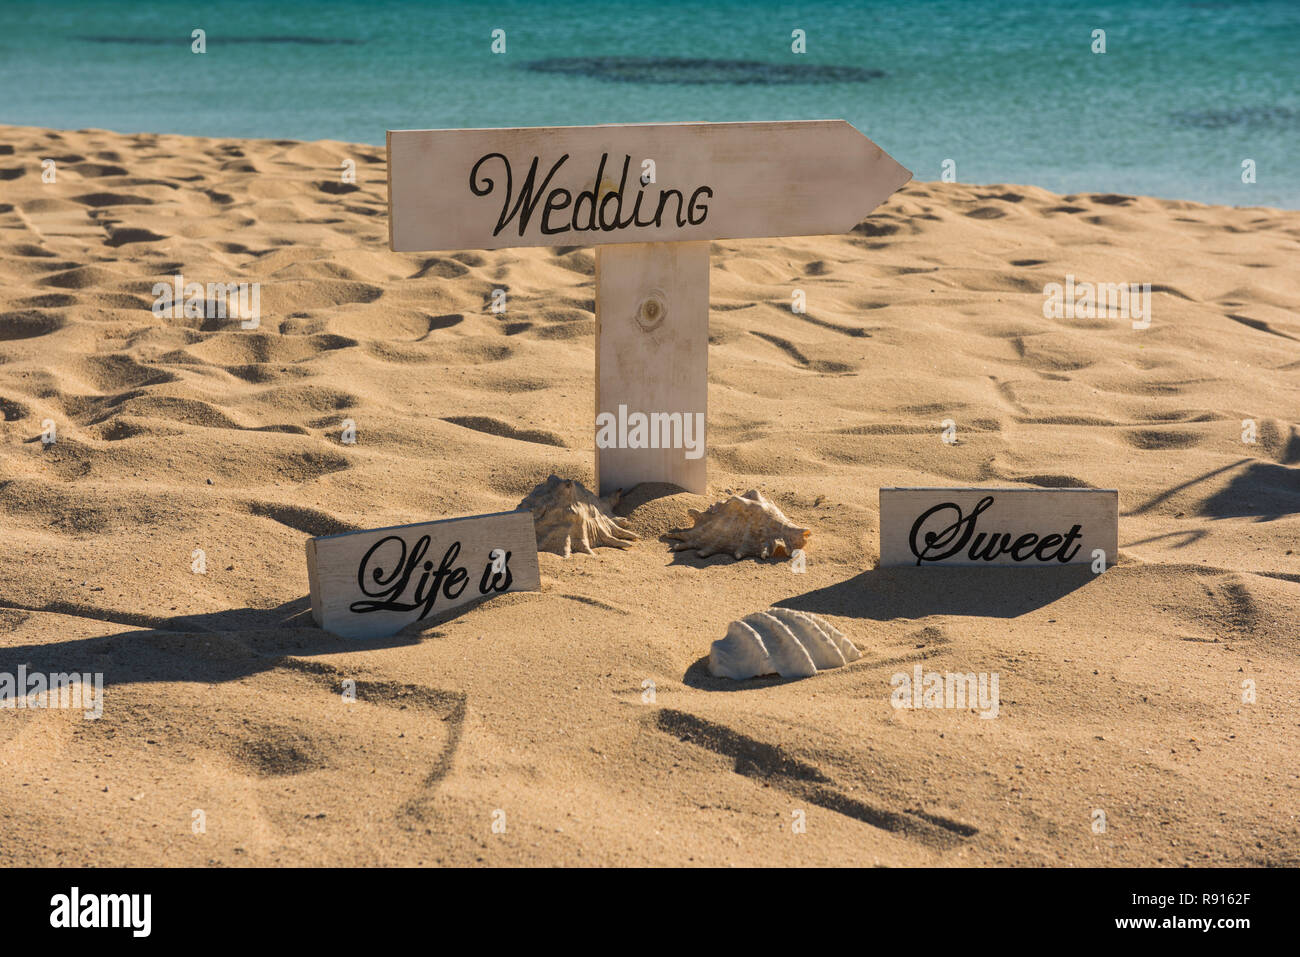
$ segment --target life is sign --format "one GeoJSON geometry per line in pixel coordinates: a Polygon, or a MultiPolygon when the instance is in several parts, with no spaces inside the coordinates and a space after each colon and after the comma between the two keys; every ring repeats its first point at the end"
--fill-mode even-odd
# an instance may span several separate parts
{"type": "Polygon", "coordinates": [[[315,537],[306,542],[312,615],[318,626],[346,638],[372,638],[390,635],[413,623],[441,618],[448,613],[507,592],[541,588],[533,519],[530,511],[505,512],[315,537]]]}

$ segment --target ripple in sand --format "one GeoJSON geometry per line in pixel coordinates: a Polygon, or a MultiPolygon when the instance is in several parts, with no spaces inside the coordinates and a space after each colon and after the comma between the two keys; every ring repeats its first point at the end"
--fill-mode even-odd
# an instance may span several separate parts
{"type": "Polygon", "coordinates": [[[32,310],[18,312],[8,312],[0,315],[0,340],[13,340],[31,338],[51,333],[62,327],[66,323],[64,319],[32,310]]]}

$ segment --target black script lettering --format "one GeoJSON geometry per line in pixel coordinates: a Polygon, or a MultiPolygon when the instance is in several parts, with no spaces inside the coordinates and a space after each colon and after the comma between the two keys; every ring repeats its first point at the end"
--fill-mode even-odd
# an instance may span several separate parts
{"type": "MultiPolygon", "coordinates": [[[[424,552],[417,554],[412,562],[407,562],[407,550],[405,542],[400,536],[389,536],[378,541],[368,550],[358,568],[358,585],[363,594],[371,596],[380,596],[391,593],[400,594],[405,588],[414,567],[424,552]],[[371,560],[379,550],[389,542],[396,542],[400,550],[391,575],[385,579],[383,567],[377,565],[370,572],[375,584],[381,586],[381,591],[371,592],[367,587],[366,574],[371,560]]],[[[428,542],[427,537],[418,544],[427,550],[428,542]]]]}
{"type": "Polygon", "coordinates": [[[626,182],[630,160],[630,156],[625,156],[618,188],[603,197],[599,205],[599,221],[602,231],[611,231],[622,228],[628,224],[618,221],[622,211],[623,193],[626,182]],[[612,199],[616,204],[613,221],[607,223],[605,214],[607,205],[612,199]]]}
{"type": "Polygon", "coordinates": [[[969,557],[973,560],[994,561],[999,555],[1009,551],[1008,545],[1011,537],[1009,533],[1002,533],[1001,537],[996,533],[987,537],[988,545],[982,545],[986,537],[986,533],[980,532],[975,536],[969,551],[969,557]]]}
{"type": "Polygon", "coordinates": [[[913,554],[917,556],[917,566],[926,561],[941,561],[959,552],[970,539],[978,516],[992,505],[994,500],[992,496],[987,496],[979,501],[969,516],[963,517],[960,507],[953,503],[942,503],[927,510],[918,517],[910,532],[909,545],[913,554]],[[945,510],[955,511],[957,518],[953,523],[937,532],[926,532],[924,536],[924,546],[919,549],[917,537],[926,520],[945,510]],[[947,551],[931,551],[947,547],[947,551]]]}
{"type": "Polygon", "coordinates": [[[1039,542],[1034,552],[1035,557],[1040,561],[1049,561],[1050,554],[1045,554],[1045,550],[1049,549],[1062,543],[1064,539],[1059,534],[1053,533],[1043,537],[1039,542]]]}
{"type": "Polygon", "coordinates": [[[492,235],[497,236],[515,216],[519,213],[518,233],[522,237],[537,205],[553,176],[570,155],[565,153],[552,167],[534,196],[534,183],[541,157],[534,157],[515,208],[510,210],[510,202],[513,195],[513,180],[509,159],[500,153],[490,153],[480,158],[471,170],[470,187],[474,195],[483,196],[493,192],[495,181],[485,175],[480,179],[478,175],[481,166],[487,161],[494,158],[500,159],[505,168],[506,186],[501,215],[492,235]]]}
{"type": "Polygon", "coordinates": [[[569,231],[570,225],[562,225],[553,229],[549,224],[551,212],[565,209],[572,201],[572,194],[566,189],[556,189],[549,194],[546,200],[541,227],[541,233],[548,235],[569,231]]]}
{"type": "Polygon", "coordinates": [[[459,597],[467,585],[469,576],[467,571],[463,568],[456,568],[450,574],[444,587],[444,593],[448,598],[453,600],[459,597]]]}
{"type": "Polygon", "coordinates": [[[572,228],[576,231],[593,231],[597,229],[596,217],[597,211],[598,192],[600,185],[603,181],[604,170],[608,157],[608,153],[603,153],[597,169],[595,184],[592,189],[580,191],[574,204],[572,219],[572,228]],[[580,225],[579,220],[583,200],[588,200],[590,204],[590,215],[586,225],[580,225]]]}
{"type": "Polygon", "coordinates": [[[378,611],[412,611],[423,606],[418,618],[423,619],[430,613],[440,592],[450,600],[455,600],[464,590],[469,574],[463,569],[454,566],[461,547],[459,540],[449,546],[435,571],[430,560],[423,563],[424,574],[412,595],[412,601],[401,600],[414,573],[431,544],[431,536],[423,535],[408,552],[405,541],[399,536],[393,535],[380,540],[367,551],[358,567],[357,580],[361,591],[371,600],[354,602],[349,607],[353,613],[361,614],[378,611]],[[392,572],[386,578],[383,566],[369,567],[380,549],[392,541],[400,547],[392,572]],[[378,586],[377,590],[369,589],[368,577],[378,586]]]}
{"type": "Polygon", "coordinates": [[[632,218],[633,225],[640,227],[647,227],[656,225],[656,221],[653,217],[643,222],[640,217],[641,205],[645,194],[643,189],[638,191],[635,202],[633,207],[632,218]]]}
{"type": "Polygon", "coordinates": [[[674,218],[679,228],[686,225],[686,221],[682,218],[683,206],[683,196],[677,189],[669,189],[661,192],[659,203],[656,213],[655,220],[657,226],[662,225],[662,219],[668,199],[670,195],[675,196],[677,200],[677,210],[674,218]]]}
{"type": "Polygon", "coordinates": [[[1066,535],[1063,543],[1057,557],[1058,561],[1062,563],[1068,563],[1078,552],[1082,546],[1081,542],[1077,543],[1072,551],[1067,552],[1071,544],[1081,537],[1081,526],[1075,523],[1066,535]]]}
{"type": "Polygon", "coordinates": [[[550,189],[550,183],[570,156],[567,152],[551,167],[538,185],[541,156],[533,156],[517,196],[510,159],[501,152],[491,152],[480,157],[471,168],[469,186],[475,196],[487,196],[497,190],[497,180],[486,174],[489,162],[499,163],[504,177],[504,189],[501,193],[502,206],[492,236],[498,236],[512,223],[522,238],[535,216],[540,220],[539,230],[543,235],[600,230],[610,232],[634,228],[663,228],[665,224],[679,228],[702,225],[707,219],[709,204],[702,198],[714,198],[714,190],[706,185],[697,186],[686,202],[684,191],[672,188],[660,189],[656,203],[646,198],[646,184],[640,183],[634,199],[627,192],[631,155],[625,154],[618,185],[601,196],[600,191],[610,153],[603,153],[596,167],[595,186],[575,194],[560,185],[550,189]],[[624,219],[625,199],[631,204],[629,215],[624,219]],[[568,216],[553,215],[572,209],[568,216]],[[642,219],[643,200],[646,211],[647,219],[642,219]],[[675,208],[670,212],[669,201],[675,201],[675,208]]]}
{"type": "Polygon", "coordinates": [[[1028,559],[1038,541],[1038,535],[1031,533],[1027,533],[1018,538],[1010,550],[1013,560],[1020,562],[1028,559]],[[1022,551],[1026,551],[1026,554],[1021,554],[1022,551]]]}
{"type": "Polygon", "coordinates": [[[700,217],[697,221],[694,216],[696,209],[697,201],[702,192],[712,199],[713,191],[709,186],[701,186],[692,194],[688,209],[688,219],[691,225],[700,225],[705,221],[708,211],[708,206],[703,204],[700,208],[700,217]]]}
{"type": "Polygon", "coordinates": [[[496,561],[490,560],[484,570],[479,587],[480,594],[488,594],[489,591],[504,592],[508,590],[513,580],[512,572],[509,568],[508,563],[512,553],[507,551],[502,562],[504,573],[492,573],[496,561]]]}
{"type": "Polygon", "coordinates": [[[916,557],[918,566],[925,562],[939,562],[958,554],[970,543],[967,555],[971,561],[992,562],[1002,555],[1008,555],[1016,562],[1028,561],[1031,557],[1044,562],[1054,558],[1061,563],[1068,563],[1081,549],[1081,525],[1075,524],[1064,536],[1054,533],[1042,537],[1032,532],[1022,534],[1012,542],[1012,533],[976,531],[977,519],[993,505],[994,496],[984,496],[965,516],[959,506],[951,502],[935,505],[918,516],[912,527],[909,538],[909,547],[916,557]],[[927,531],[921,537],[921,530],[929,519],[949,510],[955,515],[951,523],[936,531],[927,531]],[[1055,554],[1050,550],[1057,547],[1055,554]]]}

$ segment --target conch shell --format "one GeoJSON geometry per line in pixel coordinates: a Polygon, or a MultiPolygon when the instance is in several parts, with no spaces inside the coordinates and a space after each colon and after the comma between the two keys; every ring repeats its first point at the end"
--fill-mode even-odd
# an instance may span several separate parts
{"type": "Polygon", "coordinates": [[[796,550],[804,547],[810,535],[810,529],[796,526],[769,500],[756,490],[751,490],[742,495],[733,495],[724,501],[713,504],[704,511],[690,509],[688,513],[694,521],[693,528],[670,532],[666,537],[680,540],[672,550],[696,549],[702,558],[721,553],[729,554],[738,560],[747,557],[766,558],[792,554],[796,550]]]}
{"type": "Polygon", "coordinates": [[[553,474],[544,482],[539,484],[522,500],[517,508],[532,510],[538,549],[569,557],[574,549],[587,554],[593,554],[593,546],[627,547],[640,536],[621,525],[612,512],[612,506],[617,503],[617,495],[608,501],[598,497],[576,480],[564,480],[553,474]]]}
{"type": "Polygon", "coordinates": [[[861,653],[846,636],[819,616],[789,609],[775,607],[766,611],[753,613],[731,623],[725,637],[712,643],[709,658],[709,670],[713,676],[742,679],[775,673],[788,678],[808,677],[822,670],[842,666],[861,657],[861,653]]]}

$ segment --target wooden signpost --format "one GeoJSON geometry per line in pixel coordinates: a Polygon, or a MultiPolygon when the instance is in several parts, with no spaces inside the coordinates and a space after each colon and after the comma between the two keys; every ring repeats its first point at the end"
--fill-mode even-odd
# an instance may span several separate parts
{"type": "Polygon", "coordinates": [[[880,488],[880,566],[959,566],[1010,565],[1021,567],[1049,567],[1079,563],[1097,563],[1099,550],[1102,570],[1115,562],[1118,554],[1118,491],[1113,489],[965,488],[880,488]]]}
{"type": "Polygon", "coordinates": [[[642,482],[667,482],[696,493],[707,492],[704,429],[707,398],[708,240],[846,232],[911,178],[911,174],[845,121],[763,122],[388,132],[390,247],[396,251],[487,249],[519,246],[600,245],[596,258],[596,474],[601,495],[642,482]]]}
{"type": "Polygon", "coordinates": [[[319,626],[344,637],[371,638],[391,635],[407,625],[486,598],[511,591],[539,589],[540,579],[533,518],[530,511],[516,511],[316,537],[306,542],[312,616],[319,626]]]}

